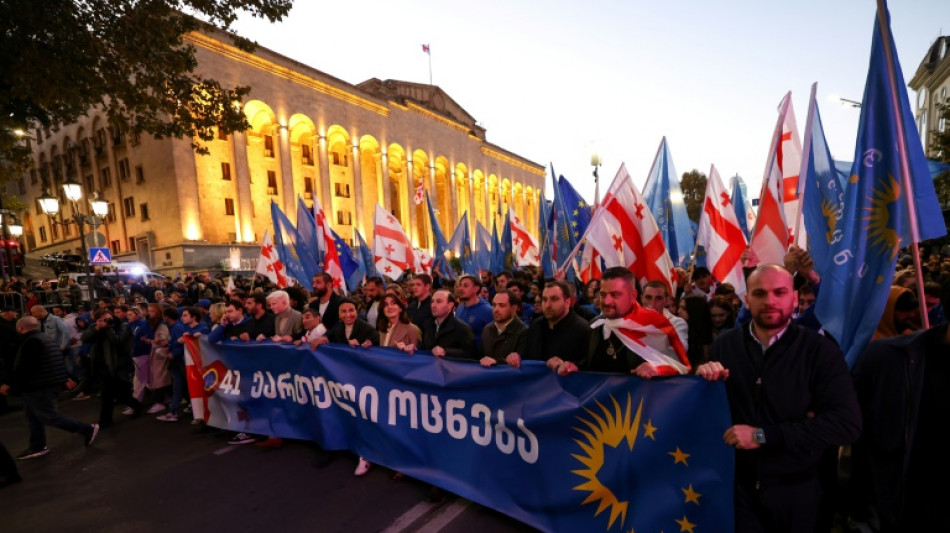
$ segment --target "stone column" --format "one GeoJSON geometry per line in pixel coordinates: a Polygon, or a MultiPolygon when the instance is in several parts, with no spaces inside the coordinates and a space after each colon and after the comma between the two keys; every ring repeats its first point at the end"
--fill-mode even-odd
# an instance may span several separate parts
{"type": "Polygon", "coordinates": [[[284,125],[278,125],[279,140],[278,138],[279,145],[280,163],[282,189],[281,193],[284,213],[292,220],[296,220],[296,197],[294,185],[293,168],[291,157],[289,129],[284,125]]]}
{"type": "Polygon", "coordinates": [[[331,216],[332,205],[331,200],[332,196],[330,175],[327,148],[327,141],[325,136],[321,134],[318,140],[319,179],[320,181],[320,201],[324,211],[327,216],[331,216]]]}
{"type": "MultiPolygon", "coordinates": [[[[359,229],[362,234],[363,223],[363,217],[366,211],[363,202],[364,194],[362,190],[364,186],[362,179],[362,162],[358,144],[352,145],[352,181],[354,188],[354,210],[351,221],[353,229],[359,229]]],[[[355,239],[355,234],[351,236],[355,239]]]]}
{"type": "Polygon", "coordinates": [[[233,132],[231,136],[231,147],[236,196],[236,224],[239,229],[238,241],[251,243],[254,239],[254,233],[252,211],[252,202],[250,184],[250,172],[248,159],[246,134],[242,132],[233,132]]]}

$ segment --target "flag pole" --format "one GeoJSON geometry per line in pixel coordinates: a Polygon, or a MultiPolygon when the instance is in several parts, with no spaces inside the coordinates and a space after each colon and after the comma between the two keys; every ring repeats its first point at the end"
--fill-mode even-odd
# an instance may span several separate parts
{"type": "Polygon", "coordinates": [[[886,5],[884,0],[877,0],[877,14],[887,65],[888,80],[891,90],[891,95],[895,126],[898,131],[898,151],[900,158],[902,187],[910,224],[912,243],[912,253],[917,276],[919,310],[921,314],[921,323],[924,329],[929,328],[929,322],[924,295],[924,284],[918,242],[920,238],[916,210],[913,200],[913,188],[910,175],[904,127],[902,120],[902,109],[898,96],[897,85],[893,68],[895,61],[891,38],[886,5]]]}
{"type": "Polygon", "coordinates": [[[429,74],[430,80],[430,86],[433,85],[432,69],[431,56],[431,48],[429,44],[427,42],[426,49],[426,50],[428,58],[429,74]]]}
{"type": "Polygon", "coordinates": [[[814,82],[811,88],[805,132],[804,143],[798,182],[798,202],[796,219],[794,229],[795,240],[797,241],[802,227],[803,219],[803,211],[805,190],[803,177],[808,175],[807,169],[811,155],[813,122],[816,104],[817,82],[814,82]]]}

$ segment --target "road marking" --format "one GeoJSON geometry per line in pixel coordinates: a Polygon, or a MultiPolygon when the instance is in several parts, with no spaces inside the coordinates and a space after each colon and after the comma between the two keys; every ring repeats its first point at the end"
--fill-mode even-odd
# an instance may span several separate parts
{"type": "Polygon", "coordinates": [[[222,455],[226,453],[228,453],[238,448],[240,446],[236,445],[230,445],[226,447],[213,452],[216,455],[222,455]]]}
{"type": "Polygon", "coordinates": [[[382,533],[398,533],[405,530],[421,517],[433,511],[439,504],[437,503],[422,501],[397,518],[389,527],[382,531],[382,533]]]}
{"type": "Polygon", "coordinates": [[[437,533],[447,526],[466,510],[467,510],[471,503],[469,500],[459,498],[451,503],[451,504],[440,509],[434,514],[433,518],[429,521],[421,528],[417,530],[417,533],[437,533]]]}

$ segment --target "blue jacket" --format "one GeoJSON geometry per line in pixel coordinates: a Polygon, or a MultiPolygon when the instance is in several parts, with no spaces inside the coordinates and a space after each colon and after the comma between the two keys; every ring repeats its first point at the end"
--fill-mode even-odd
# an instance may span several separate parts
{"type": "Polygon", "coordinates": [[[140,318],[128,324],[129,329],[133,336],[133,344],[132,355],[135,356],[147,355],[151,353],[151,344],[143,341],[142,338],[152,339],[155,333],[144,318],[140,318]]]}

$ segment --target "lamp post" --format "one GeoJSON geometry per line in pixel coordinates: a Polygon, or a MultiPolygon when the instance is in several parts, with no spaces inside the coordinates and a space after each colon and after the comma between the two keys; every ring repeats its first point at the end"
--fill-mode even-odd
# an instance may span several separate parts
{"type": "Polygon", "coordinates": [[[10,239],[18,239],[22,232],[22,225],[19,224],[13,212],[2,207],[2,198],[0,198],[0,231],[0,242],[2,242],[4,249],[4,256],[0,262],[2,266],[2,276],[5,281],[9,281],[11,276],[16,275],[16,269],[13,261],[12,250],[10,244],[10,239]]]}
{"type": "Polygon", "coordinates": [[[92,279],[91,265],[88,259],[88,252],[85,240],[85,225],[87,224],[94,229],[102,223],[102,219],[108,214],[108,202],[102,199],[97,191],[89,202],[93,212],[92,216],[81,214],[79,207],[79,202],[82,197],[82,190],[80,184],[70,178],[63,184],[65,196],[73,204],[73,213],[72,217],[63,221],[57,221],[55,217],[59,212],[60,208],[58,199],[47,191],[38,200],[42,211],[49,217],[51,224],[60,224],[65,226],[75,223],[78,227],[83,259],[85,265],[87,289],[90,300],[94,300],[96,296],[92,279]]]}
{"type": "Polygon", "coordinates": [[[601,158],[598,152],[594,151],[591,155],[590,163],[593,167],[593,174],[595,185],[595,194],[594,205],[597,206],[599,205],[599,168],[602,163],[601,158]]]}

